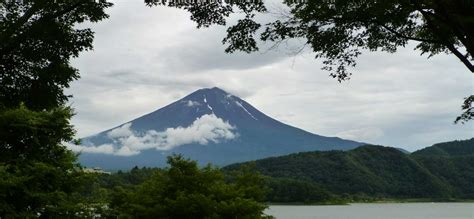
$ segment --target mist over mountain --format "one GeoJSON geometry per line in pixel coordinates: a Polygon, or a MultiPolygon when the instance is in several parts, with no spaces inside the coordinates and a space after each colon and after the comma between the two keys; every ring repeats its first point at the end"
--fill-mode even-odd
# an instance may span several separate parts
{"type": "Polygon", "coordinates": [[[334,137],[326,137],[311,133],[298,128],[287,125],[269,117],[255,108],[245,101],[218,88],[214,87],[198,90],[179,100],[153,112],[113,128],[83,139],[81,145],[68,145],[71,149],[81,153],[79,157],[81,163],[86,166],[96,166],[108,169],[127,169],[137,166],[165,166],[166,156],[176,153],[182,154],[203,164],[211,163],[217,165],[223,165],[304,151],[347,150],[362,145],[361,143],[334,137]]]}

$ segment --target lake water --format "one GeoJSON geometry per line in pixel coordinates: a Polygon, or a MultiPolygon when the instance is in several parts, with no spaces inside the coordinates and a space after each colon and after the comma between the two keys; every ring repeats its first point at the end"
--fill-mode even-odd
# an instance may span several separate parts
{"type": "Polygon", "coordinates": [[[474,203],[388,203],[386,204],[360,204],[325,206],[299,206],[273,205],[264,213],[274,216],[278,219],[474,219],[474,203]]]}

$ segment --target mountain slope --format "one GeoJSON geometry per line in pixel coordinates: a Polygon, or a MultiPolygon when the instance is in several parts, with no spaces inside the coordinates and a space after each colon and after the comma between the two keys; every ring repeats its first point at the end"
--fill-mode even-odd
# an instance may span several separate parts
{"type": "Polygon", "coordinates": [[[76,147],[76,151],[81,151],[80,162],[87,166],[97,166],[108,169],[126,169],[136,166],[163,166],[165,162],[165,157],[173,153],[179,153],[196,160],[201,164],[211,163],[221,165],[258,159],[271,156],[276,156],[305,151],[324,150],[348,150],[361,145],[361,143],[342,139],[335,137],[326,137],[310,133],[300,129],[287,125],[269,117],[259,111],[243,100],[218,88],[198,90],[187,96],[167,106],[129,122],[87,138],[82,139],[84,146],[76,147]]]}
{"type": "MultiPolygon", "coordinates": [[[[362,146],[349,151],[305,152],[278,157],[268,158],[255,161],[255,168],[263,174],[272,177],[307,181],[319,185],[337,195],[346,195],[363,197],[386,198],[447,198],[452,196],[452,185],[435,175],[422,165],[418,161],[394,148],[375,146],[362,146]]],[[[233,164],[223,169],[230,170],[239,168],[241,164],[233,164]]]]}
{"type": "Polygon", "coordinates": [[[433,146],[424,148],[420,150],[416,151],[411,154],[415,155],[426,156],[431,155],[454,156],[474,155],[474,138],[470,138],[472,139],[463,140],[459,140],[434,144],[433,146]]]}
{"type": "Polygon", "coordinates": [[[432,173],[442,180],[453,186],[454,196],[464,198],[474,198],[474,138],[464,140],[459,140],[435,144],[432,146],[417,151],[411,154],[411,156],[432,173]]]}
{"type": "Polygon", "coordinates": [[[437,155],[429,156],[419,156],[415,155],[413,157],[418,163],[424,167],[434,175],[444,182],[452,187],[451,192],[453,196],[465,199],[474,199],[474,155],[458,156],[435,156],[437,155]]]}

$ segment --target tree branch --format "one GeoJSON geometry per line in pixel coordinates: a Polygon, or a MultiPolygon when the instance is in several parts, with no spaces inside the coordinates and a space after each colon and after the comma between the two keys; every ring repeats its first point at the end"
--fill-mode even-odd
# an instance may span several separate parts
{"type": "MultiPolygon", "coordinates": [[[[11,33],[5,34],[6,35],[1,35],[1,40],[4,42],[8,42],[10,43],[5,43],[6,47],[0,47],[0,51],[3,53],[6,53],[10,51],[15,48],[16,44],[8,41],[12,40],[9,38],[23,25],[29,20],[29,18],[40,9],[37,5],[34,5],[29,9],[25,13],[19,20],[19,22],[15,22],[9,29],[11,33]]],[[[85,3],[88,0],[80,0],[70,6],[63,9],[46,15],[33,22],[31,26],[35,26],[45,21],[55,19],[60,16],[64,15],[72,11],[85,3]]]]}
{"type": "Polygon", "coordinates": [[[377,24],[381,26],[385,29],[392,33],[398,37],[410,40],[412,40],[429,43],[435,43],[442,44],[442,42],[434,40],[420,38],[416,37],[408,36],[402,34],[396,31],[395,29],[391,28],[388,26],[378,22],[374,22],[377,24]]]}
{"type": "Polygon", "coordinates": [[[48,16],[42,17],[45,19],[54,19],[58,17],[68,13],[72,11],[78,7],[85,3],[85,1],[79,1],[74,4],[62,10],[56,12],[48,16]]]}
{"type": "Polygon", "coordinates": [[[460,51],[456,49],[453,45],[449,44],[450,45],[446,45],[449,50],[466,66],[471,72],[472,73],[474,73],[474,65],[469,61],[468,56],[464,56],[460,51]]]}
{"type": "Polygon", "coordinates": [[[474,73],[474,64],[470,62],[468,58],[463,55],[460,51],[455,48],[454,44],[450,43],[448,39],[442,37],[443,34],[433,23],[431,14],[430,14],[425,11],[420,8],[422,8],[420,4],[416,1],[413,1],[414,4],[416,9],[422,14],[426,21],[428,25],[428,26],[432,31],[436,33],[436,36],[440,39],[442,44],[457,57],[471,72],[472,73],[474,73]]]}
{"type": "Polygon", "coordinates": [[[436,6],[436,10],[439,13],[429,13],[433,19],[439,20],[451,29],[458,39],[463,45],[467,51],[470,55],[474,55],[474,43],[473,36],[474,34],[472,22],[463,22],[460,17],[467,16],[465,19],[472,19],[472,15],[468,12],[464,14],[461,12],[451,12],[446,9],[453,7],[470,7],[467,5],[461,4],[461,5],[454,3],[452,6],[446,5],[446,2],[438,0],[435,0],[434,3],[436,6]]]}
{"type": "Polygon", "coordinates": [[[15,22],[10,25],[5,29],[7,30],[4,34],[0,35],[0,36],[1,41],[6,42],[11,35],[12,35],[23,25],[40,9],[37,5],[38,4],[33,4],[30,8],[26,10],[24,14],[15,22]]]}

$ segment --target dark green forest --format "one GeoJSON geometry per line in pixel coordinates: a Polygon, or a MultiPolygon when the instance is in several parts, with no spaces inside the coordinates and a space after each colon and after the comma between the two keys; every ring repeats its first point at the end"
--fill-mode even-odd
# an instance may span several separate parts
{"type": "Polygon", "coordinates": [[[450,156],[454,156],[473,155],[474,153],[474,138],[472,138],[468,140],[454,141],[435,144],[433,146],[425,148],[422,149],[414,152],[413,155],[425,155],[429,156],[433,155],[450,156]]]}
{"type": "MultiPolygon", "coordinates": [[[[104,218],[205,218],[274,218],[262,213],[269,206],[264,202],[267,191],[263,176],[245,165],[235,170],[224,173],[218,168],[210,165],[199,167],[196,162],[185,158],[179,155],[168,156],[168,168],[134,168],[126,172],[119,171],[112,174],[92,172],[85,174],[89,179],[74,194],[75,206],[82,206],[81,210],[73,214],[63,211],[49,212],[49,217],[58,218],[90,218],[97,214],[104,218]]],[[[6,214],[7,218],[16,216],[6,214]]]]}
{"type": "MultiPolygon", "coordinates": [[[[203,168],[203,178],[191,173],[188,179],[203,180],[205,185],[220,185],[229,184],[229,189],[234,190],[244,198],[248,197],[269,203],[306,204],[343,204],[353,202],[397,201],[466,201],[474,199],[474,153],[455,153],[472,149],[474,139],[441,143],[407,155],[396,148],[367,145],[348,151],[307,152],[231,165],[220,169],[209,166],[203,168]],[[421,152],[430,150],[441,145],[445,148],[450,148],[451,154],[431,155],[421,152]],[[239,184],[245,183],[248,187],[239,189],[239,184]],[[209,183],[213,178],[219,182],[209,183]]],[[[158,168],[136,167],[127,172],[119,171],[112,174],[99,174],[83,195],[93,202],[111,203],[108,214],[146,216],[146,211],[141,211],[163,200],[150,198],[164,196],[161,192],[171,190],[167,187],[181,182],[182,188],[191,187],[181,179],[172,182],[169,176],[176,165],[172,163],[170,168],[162,169],[158,168]]],[[[204,194],[216,192],[201,188],[192,191],[204,194]]],[[[184,162],[181,157],[175,157],[170,160],[184,162]]],[[[263,206],[255,202],[251,206],[263,206]]],[[[159,203],[163,206],[169,206],[169,203],[159,203]]],[[[192,205],[194,201],[187,204],[192,205]]]]}
{"type": "MultiPolygon", "coordinates": [[[[274,180],[298,180],[320,190],[329,195],[321,195],[322,200],[314,199],[310,201],[317,202],[325,202],[324,198],[334,197],[351,201],[371,201],[389,199],[421,199],[436,201],[452,201],[466,199],[474,199],[474,139],[441,143],[407,155],[396,148],[366,145],[349,151],[308,152],[264,159],[252,162],[256,170],[274,180]],[[449,151],[439,156],[438,151],[442,149],[449,151]],[[431,155],[427,151],[437,151],[431,155]]],[[[234,164],[224,168],[224,170],[233,170],[244,164],[234,164]]],[[[268,201],[280,201],[271,198],[279,195],[270,193],[268,201]]],[[[309,201],[302,196],[297,201],[304,202],[309,201]]],[[[278,188],[272,192],[277,193],[282,191],[278,188]]]]}

